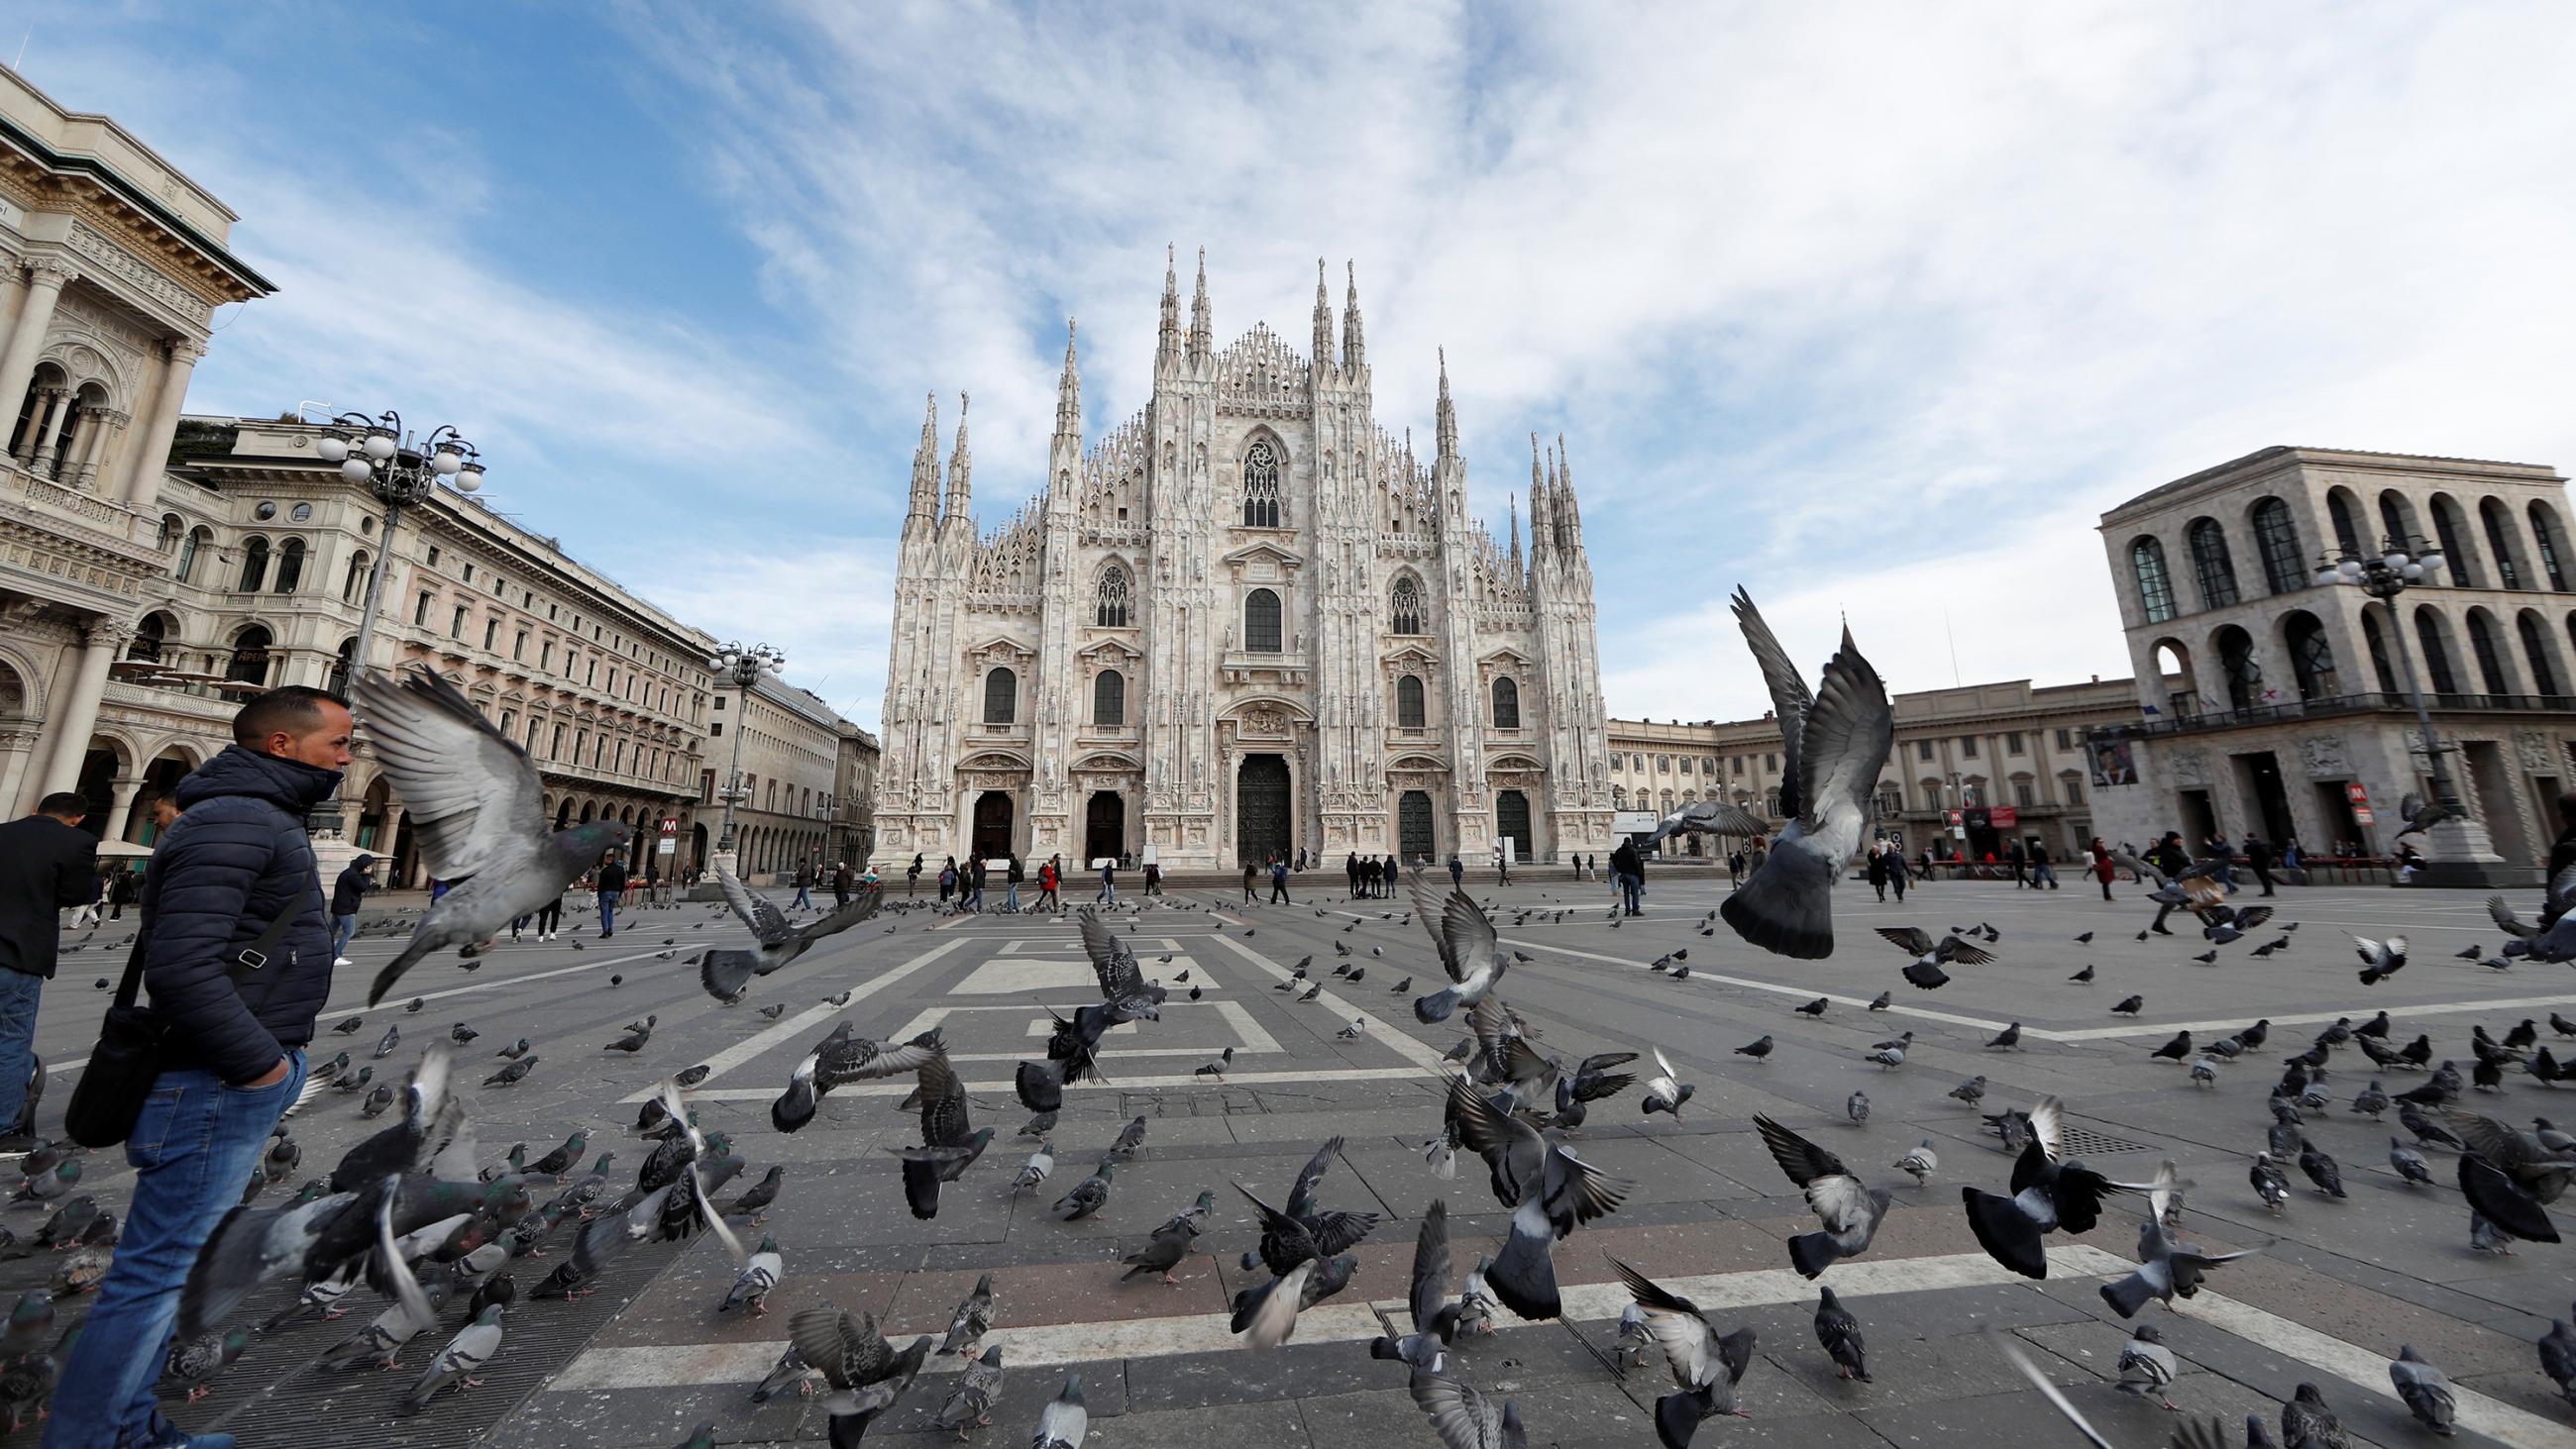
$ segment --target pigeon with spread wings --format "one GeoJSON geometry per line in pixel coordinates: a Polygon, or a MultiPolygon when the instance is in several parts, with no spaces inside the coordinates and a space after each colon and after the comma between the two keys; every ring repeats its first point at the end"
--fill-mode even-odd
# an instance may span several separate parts
{"type": "Polygon", "coordinates": [[[471,957],[508,923],[558,899],[571,882],[629,836],[631,826],[604,820],[554,832],[543,812],[544,789],[538,770],[526,751],[500,734],[462,693],[435,672],[415,667],[398,682],[376,670],[363,671],[354,690],[355,709],[372,752],[406,811],[432,875],[455,884],[422,913],[406,946],[371,982],[367,1004],[378,1005],[401,976],[425,956],[452,944],[471,957]]]}
{"type": "Polygon", "coordinates": [[[1676,834],[1696,835],[1707,834],[1748,838],[1767,834],[1769,825],[1740,805],[1720,800],[1692,802],[1666,816],[1640,846],[1641,850],[1650,848],[1666,838],[1676,834]]]}
{"type": "Polygon", "coordinates": [[[1511,964],[1511,954],[1500,947],[1497,931],[1484,911],[1465,892],[1454,890],[1442,898],[1417,875],[1407,881],[1415,915],[1432,937],[1451,985],[1414,1001],[1416,1019],[1427,1025],[1448,1020],[1458,1005],[1474,1006],[1494,989],[1511,964]]]}
{"type": "Polygon", "coordinates": [[[1825,1230],[1792,1235],[1787,1244],[1793,1266],[1804,1278],[1815,1279],[1836,1260],[1857,1256],[1867,1249],[1892,1202],[1891,1191],[1867,1186],[1833,1153],[1764,1116],[1756,1115],[1753,1122],[1778,1166],[1803,1193],[1825,1230]]]}
{"type": "Polygon", "coordinates": [[[933,1054],[917,1068],[923,1139],[922,1145],[887,1149],[902,1157],[906,1197],[915,1218],[927,1220],[937,1217],[940,1183],[956,1181],[983,1152],[995,1135],[993,1128],[969,1129],[966,1090],[954,1072],[944,1049],[933,1054]]]}
{"type": "Polygon", "coordinates": [[[1819,960],[1833,952],[1830,888],[1872,816],[1871,798],[1894,741],[1893,712],[1885,687],[1845,630],[1838,650],[1825,667],[1821,690],[1812,694],[1745,591],[1736,591],[1733,609],[1771,693],[1786,752],[1779,810],[1791,818],[1759,870],[1720,906],[1721,917],[1743,938],[1773,954],[1819,960]]]}
{"type": "Polygon", "coordinates": [[[883,892],[874,888],[852,903],[800,929],[792,926],[774,903],[753,893],[720,863],[714,869],[723,897],[736,915],[751,929],[758,944],[754,949],[707,950],[700,958],[701,982],[710,996],[729,1006],[742,1000],[753,977],[767,976],[791,963],[820,940],[860,924],[877,914],[883,892]]]}

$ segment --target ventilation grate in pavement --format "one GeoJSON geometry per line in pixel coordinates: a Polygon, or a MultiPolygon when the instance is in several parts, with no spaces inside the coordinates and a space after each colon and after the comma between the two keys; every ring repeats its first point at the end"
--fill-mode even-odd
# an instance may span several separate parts
{"type": "Polygon", "coordinates": [[[2079,1126],[2065,1125],[2061,1132],[2061,1145],[2066,1155],[2073,1157],[2092,1157],[2130,1152],[2159,1150],[2153,1144],[2134,1141],[2108,1135],[2079,1126]]]}
{"type": "MultiPolygon", "coordinates": [[[[363,1308],[327,1325],[308,1322],[254,1339],[241,1362],[217,1381],[217,1394],[194,1409],[166,1394],[163,1411],[191,1432],[233,1431],[262,1449],[341,1449],[352,1444],[384,1449],[462,1449],[478,1442],[580,1354],[588,1340],[678,1261],[680,1252],[666,1246],[633,1246],[601,1276],[598,1290],[576,1302],[529,1300],[526,1295],[568,1248],[568,1239],[549,1258],[513,1264],[522,1297],[504,1318],[504,1349],[472,1390],[446,1389],[423,1414],[404,1415],[398,1402],[464,1322],[465,1296],[451,1295],[437,1331],[420,1335],[401,1354],[402,1370],[319,1371],[310,1361],[363,1326],[383,1307],[369,1296],[363,1308]],[[283,1376],[257,1389],[263,1371],[283,1376]]],[[[238,1320],[255,1324],[294,1300],[293,1292],[262,1293],[238,1320]]]]}

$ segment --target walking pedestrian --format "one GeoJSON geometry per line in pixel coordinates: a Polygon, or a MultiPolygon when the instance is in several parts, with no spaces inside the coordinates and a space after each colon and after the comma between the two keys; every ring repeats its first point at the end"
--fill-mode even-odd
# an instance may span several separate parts
{"type": "Polygon", "coordinates": [[[906,871],[907,883],[907,898],[915,894],[918,878],[923,873],[925,856],[917,852],[906,871]]]}
{"type": "Polygon", "coordinates": [[[2100,837],[2096,836],[2090,842],[2087,848],[2092,860],[2090,870],[2098,880],[2104,902],[2114,901],[2111,888],[2116,869],[2113,862],[2111,853],[2100,837]]]}
{"type": "Polygon", "coordinates": [[[2275,881],[2270,869],[2273,858],[2271,845],[2249,829],[2242,838],[2241,851],[2246,858],[2249,869],[2260,885],[2262,897],[2272,897],[2275,893],[2275,881]]]}
{"type": "Polygon", "coordinates": [[[615,933],[615,909],[625,888],[627,876],[625,863],[612,851],[604,859],[597,873],[595,886],[602,940],[612,938],[615,933]]]}
{"type": "Polygon", "coordinates": [[[1895,894],[1897,901],[1901,906],[1912,875],[1911,866],[1900,845],[1895,842],[1889,842],[1884,852],[1888,871],[1889,883],[1895,894]]]}
{"type": "Polygon", "coordinates": [[[852,899],[854,881],[849,865],[844,861],[835,863],[831,876],[831,886],[834,895],[836,911],[847,907],[852,899]]]}
{"type": "MultiPolygon", "coordinates": [[[[1727,862],[1731,889],[1740,885],[1743,877],[1745,857],[1741,847],[1729,851],[1727,862]]],[[[1616,852],[1612,859],[1614,872],[1618,869],[1616,852]]]]}
{"type": "Polygon", "coordinates": [[[1164,894],[1161,888],[1161,875],[1159,862],[1155,860],[1148,860],[1143,867],[1144,896],[1156,896],[1164,894]]]}
{"type": "MultiPolygon", "coordinates": [[[[43,984],[56,974],[62,909],[89,901],[101,883],[96,872],[96,839],[79,828],[90,810],[86,798],[70,791],[45,795],[34,813],[0,828],[0,968],[0,1029],[0,1131],[24,1116],[25,1091],[34,1064],[33,1043],[43,984]]],[[[22,1152],[34,1144],[28,1142],[9,1149],[22,1152]]]]}
{"type": "Polygon", "coordinates": [[[1886,852],[1882,844],[1873,843],[1868,849],[1866,865],[1866,877],[1881,902],[1886,900],[1888,874],[1886,852]]]}
{"type": "Polygon", "coordinates": [[[2034,839],[2029,845],[2028,854],[2031,871],[2031,888],[2037,890],[2044,884],[2047,889],[2055,890],[2060,886],[2054,874],[2051,856],[2043,842],[2034,839]]]}
{"type": "Polygon", "coordinates": [[[1610,866],[1620,894],[1620,908],[1628,916],[1640,915],[1643,889],[1643,858],[1632,837],[1624,840],[1612,853],[1610,866]]]}
{"type": "Polygon", "coordinates": [[[1454,890],[1463,889],[1463,863],[1454,849],[1450,854],[1447,863],[1454,890]]]}
{"type": "Polygon", "coordinates": [[[1402,868],[1399,859],[1394,854],[1390,853],[1383,858],[1382,879],[1386,896],[1392,898],[1396,884],[1400,881],[1402,868]]]}
{"type": "Polygon", "coordinates": [[[1353,899],[1358,899],[1361,894],[1361,872],[1358,858],[1355,851],[1348,854],[1346,861],[1346,873],[1348,880],[1348,896],[1353,899]]]}
{"type": "Polygon", "coordinates": [[[797,908],[811,910],[810,889],[814,882],[814,870],[810,864],[800,864],[794,875],[795,894],[793,904],[797,908]]]}
{"type": "Polygon", "coordinates": [[[348,941],[352,938],[364,895],[377,886],[372,874],[376,859],[373,855],[359,854],[335,878],[330,906],[334,968],[352,964],[345,954],[348,941]]]}
{"type": "MultiPolygon", "coordinates": [[[[1242,881],[1243,902],[1247,904],[1257,903],[1258,862],[1247,858],[1245,862],[1242,881]]],[[[1353,863],[1354,882],[1357,878],[1357,866],[1353,863]]],[[[1357,891],[1355,884],[1353,893],[1356,897],[1357,891]]]]}
{"type": "Polygon", "coordinates": [[[1060,913],[1063,907],[1060,894],[1061,872],[1061,854],[1051,856],[1049,861],[1041,866],[1039,874],[1040,893],[1038,905],[1041,910],[1052,908],[1060,913]]]}
{"type": "Polygon", "coordinates": [[[181,1291],[210,1232],[233,1207],[286,1107],[298,1098],[316,1017],[330,990],[333,957],[322,889],[304,817],[335,790],[350,758],[351,716],[339,700],[319,690],[290,686],[256,696],[233,719],[234,742],[177,786],[186,814],[161,842],[142,894],[141,966],[153,1009],[166,1031],[159,1048],[160,1071],[126,1140],[125,1159],[136,1171],[116,1254],[61,1372],[43,1442],[52,1449],[145,1445],[229,1446],[229,1435],[187,1436],[160,1414],[150,1387],[164,1366],[181,1291]]]}
{"type": "Polygon", "coordinates": [[[1508,874],[1510,855],[1508,848],[1499,842],[1495,850],[1495,865],[1498,886],[1508,886],[1510,882],[1508,874]]]}
{"type": "Polygon", "coordinates": [[[109,920],[122,920],[125,907],[138,901],[141,885],[141,879],[138,870],[119,867],[109,880],[110,907],[109,920]]]}
{"type": "Polygon", "coordinates": [[[1006,893],[1005,910],[1014,913],[1019,912],[1021,908],[1018,896],[1018,887],[1024,878],[1024,861],[1014,850],[1007,856],[1006,871],[1006,893]]]}
{"type": "Polygon", "coordinates": [[[1289,871],[1286,859],[1275,854],[1270,861],[1271,887],[1270,904],[1293,903],[1287,892],[1289,871]]]}
{"type": "Polygon", "coordinates": [[[2012,871],[2013,879],[2017,889],[2027,888],[2031,883],[2026,871],[2026,853],[2021,843],[2016,841],[2008,845],[2005,857],[2012,871]]]}
{"type": "Polygon", "coordinates": [[[1101,874],[1101,888],[1095,900],[1113,905],[1116,901],[1115,892],[1115,873],[1117,866],[1116,856],[1102,857],[1101,874]]]}
{"type": "Polygon", "coordinates": [[[959,882],[955,856],[947,856],[937,879],[939,890],[939,902],[942,907],[946,906],[959,882]]]}

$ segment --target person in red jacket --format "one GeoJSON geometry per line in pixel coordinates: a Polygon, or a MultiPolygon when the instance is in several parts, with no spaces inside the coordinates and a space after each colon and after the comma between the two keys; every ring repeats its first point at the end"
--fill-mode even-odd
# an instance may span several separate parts
{"type": "Polygon", "coordinates": [[[1061,913],[1062,907],[1060,894],[1061,854],[1052,856],[1040,868],[1039,875],[1040,891],[1037,908],[1041,910],[1052,908],[1061,913]]]}

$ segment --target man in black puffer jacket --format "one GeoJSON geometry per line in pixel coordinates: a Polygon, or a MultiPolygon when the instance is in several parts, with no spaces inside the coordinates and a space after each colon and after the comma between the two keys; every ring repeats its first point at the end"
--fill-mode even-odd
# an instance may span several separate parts
{"type": "Polygon", "coordinates": [[[159,844],[142,900],[145,978],[153,1010],[170,1025],[161,1071],[129,1137],[125,1155],[138,1173],[119,1250],[60,1379],[44,1442],[51,1449],[178,1445],[232,1449],[229,1434],[185,1435],[159,1414],[150,1387],[165,1361],[181,1290],[201,1247],[242,1191],[272,1131],[305,1080],[304,1052],[331,984],[333,948],[304,815],[333,792],[349,760],[351,716],[339,699],[318,690],[293,686],[257,696],[234,717],[234,744],[184,779],[175,792],[184,812],[159,844]],[[279,918],[289,922],[255,965],[243,955],[279,918]]]}

